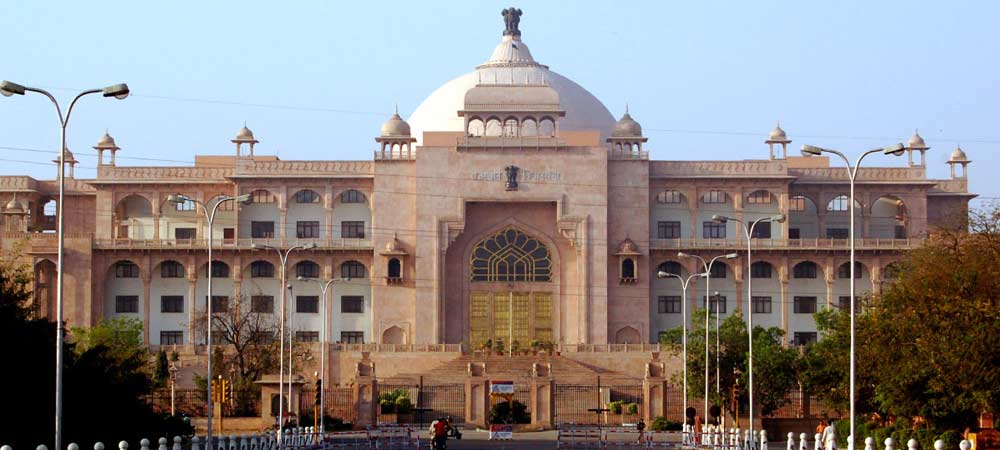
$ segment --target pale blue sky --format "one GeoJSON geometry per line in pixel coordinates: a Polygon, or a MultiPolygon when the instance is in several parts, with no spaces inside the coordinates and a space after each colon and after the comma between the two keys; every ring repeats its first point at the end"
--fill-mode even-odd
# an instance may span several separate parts
{"type": "MultiPolygon", "coordinates": [[[[514,2],[524,12],[520,29],[535,58],[592,91],[618,117],[629,102],[633,116],[645,127],[653,159],[766,159],[765,135],[779,119],[796,148],[804,142],[841,149],[849,154],[908,138],[917,127],[932,148],[928,156],[930,176],[947,177],[946,157],[959,142],[971,158],[971,189],[984,197],[1000,198],[1000,150],[998,69],[1000,9],[998,1],[858,1],[828,2],[778,1],[688,2],[514,2]]],[[[126,81],[135,95],[122,103],[90,97],[79,105],[69,128],[69,147],[81,161],[78,177],[93,177],[96,159],[91,147],[107,127],[122,148],[120,165],[167,164],[124,158],[137,157],[191,161],[196,153],[230,154],[232,138],[245,120],[255,132],[261,153],[277,153],[282,159],[369,159],[378,129],[396,102],[405,117],[435,88],[487,60],[503,29],[500,10],[511,2],[319,2],[291,1],[187,2],[44,2],[11,0],[0,16],[4,53],[0,61],[0,78],[47,88],[66,101],[78,89],[126,81]]],[[[0,99],[0,174],[25,174],[52,179],[56,167],[8,160],[47,162],[55,156],[59,132],[51,106],[40,95],[0,99]],[[10,149],[51,149],[48,153],[10,149]]],[[[878,159],[879,164],[901,165],[903,160],[878,159]]]]}

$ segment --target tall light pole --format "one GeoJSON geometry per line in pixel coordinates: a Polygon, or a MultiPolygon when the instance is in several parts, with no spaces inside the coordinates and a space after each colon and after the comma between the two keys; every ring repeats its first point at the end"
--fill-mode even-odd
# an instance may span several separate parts
{"type": "Polygon", "coordinates": [[[719,215],[715,215],[711,218],[714,222],[723,224],[729,221],[740,222],[747,244],[747,270],[746,274],[747,288],[747,318],[748,340],[749,345],[748,350],[748,384],[749,406],[749,421],[748,428],[751,434],[751,442],[754,442],[754,425],[753,420],[754,416],[753,387],[753,338],[752,271],[752,243],[753,231],[757,224],[767,222],[772,222],[783,223],[786,219],[784,214],[780,214],[772,216],[761,218],[748,223],[738,219],[719,215]]]}
{"type": "Polygon", "coordinates": [[[100,93],[105,97],[113,97],[120,100],[128,97],[130,91],[127,85],[123,83],[109,86],[102,89],[94,89],[86,90],[76,95],[71,102],[64,116],[57,100],[47,91],[43,89],[24,86],[5,80],[0,83],[0,94],[6,97],[14,95],[23,95],[27,92],[34,92],[46,96],[55,106],[60,125],[60,147],[58,160],[59,168],[58,174],[57,249],[56,323],[56,341],[55,408],[54,433],[55,449],[61,448],[62,442],[62,374],[64,337],[65,333],[63,319],[63,278],[64,230],[65,170],[66,140],[66,128],[76,102],[85,95],[100,93]]]}
{"type": "Polygon", "coordinates": [[[252,198],[250,194],[245,194],[238,196],[224,196],[216,197],[215,202],[210,207],[203,202],[177,192],[168,196],[166,201],[176,205],[191,202],[198,205],[205,216],[207,224],[206,239],[208,254],[207,275],[207,331],[206,344],[207,364],[207,402],[207,423],[206,450],[212,450],[212,421],[213,415],[212,378],[212,324],[213,312],[212,304],[213,290],[212,286],[213,252],[213,225],[214,219],[220,205],[228,201],[237,201],[245,204],[251,202],[252,198]]]}
{"type": "MultiPolygon", "coordinates": [[[[734,259],[738,257],[738,253],[732,253],[716,256],[707,262],[702,256],[679,252],[677,257],[686,258],[696,258],[701,262],[705,273],[709,275],[705,277],[705,310],[706,314],[705,321],[705,346],[704,415],[707,424],[709,413],[709,403],[708,399],[709,389],[709,326],[711,289],[710,291],[711,268],[718,259],[734,259]]],[[[718,338],[719,326],[719,313],[717,308],[716,314],[717,354],[717,395],[719,392],[719,386],[718,382],[719,372],[719,342],[718,338]]]]}
{"type": "Polygon", "coordinates": [[[682,337],[683,382],[683,411],[684,423],[686,423],[687,405],[688,392],[687,385],[687,367],[688,363],[687,358],[687,322],[686,315],[687,289],[691,280],[698,277],[707,277],[708,273],[699,273],[693,274],[685,278],[678,274],[669,273],[664,271],[658,271],[657,278],[676,278],[681,282],[682,292],[682,328],[683,332],[682,337]]]}
{"type": "Polygon", "coordinates": [[[870,154],[881,153],[886,155],[901,156],[906,149],[902,142],[884,147],[868,150],[860,155],[853,166],[844,154],[836,150],[807,145],[802,145],[801,150],[803,156],[815,156],[824,153],[834,154],[841,158],[845,163],[849,181],[849,210],[850,278],[850,351],[849,374],[850,429],[848,446],[849,450],[853,450],[854,446],[853,438],[855,430],[855,315],[855,272],[856,268],[855,249],[855,209],[856,205],[855,196],[855,187],[858,170],[863,159],[870,154]]]}
{"type": "MultiPolygon", "coordinates": [[[[315,242],[310,244],[293,246],[283,250],[279,247],[275,246],[259,244],[252,244],[250,248],[255,249],[272,250],[276,252],[281,263],[279,291],[280,302],[279,311],[279,339],[280,343],[279,362],[279,384],[278,388],[279,398],[278,425],[278,438],[279,446],[282,446],[284,399],[282,393],[284,381],[284,344],[285,302],[285,291],[287,286],[286,275],[286,267],[288,256],[292,251],[300,249],[312,249],[316,247],[315,242]]],[[[291,408],[291,380],[289,377],[289,411],[291,408]]],[[[289,340],[289,353],[291,353],[291,340],[289,340]]]]}
{"type": "MultiPolygon", "coordinates": [[[[327,292],[334,282],[343,281],[339,278],[325,280],[314,278],[308,278],[299,276],[297,279],[302,282],[308,282],[317,283],[320,287],[323,304],[321,310],[323,315],[321,335],[321,375],[320,380],[325,379],[326,375],[327,344],[328,340],[326,335],[328,324],[328,314],[327,309],[328,303],[327,292]]],[[[323,388],[320,393],[320,437],[325,431],[324,417],[325,409],[325,385],[321,385],[323,388]]]]}

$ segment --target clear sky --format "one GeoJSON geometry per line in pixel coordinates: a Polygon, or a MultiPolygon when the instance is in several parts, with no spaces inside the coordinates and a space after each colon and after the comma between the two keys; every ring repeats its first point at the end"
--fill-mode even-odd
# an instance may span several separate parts
{"type": "MultiPolygon", "coordinates": [[[[802,142],[839,149],[849,154],[907,139],[917,128],[931,147],[927,167],[932,177],[947,177],[946,158],[959,143],[971,158],[971,189],[988,201],[1000,197],[1000,114],[1000,58],[1000,1],[830,1],[520,2],[523,37],[537,60],[591,90],[618,117],[627,103],[650,139],[648,146],[654,159],[751,159],[768,157],[763,140],[778,119],[797,149],[802,142]]],[[[65,102],[78,90],[126,81],[135,95],[121,102],[93,97],[80,102],[71,121],[67,144],[81,162],[76,177],[93,177],[97,158],[91,147],[107,127],[122,148],[119,165],[174,164],[193,161],[194,154],[230,154],[230,140],[245,120],[260,141],[258,153],[275,153],[284,159],[370,159],[377,131],[396,103],[406,118],[433,89],[486,61],[504,29],[499,10],[511,4],[492,1],[418,2],[354,1],[49,2],[7,1],[0,22],[3,38],[0,78],[50,89],[65,102]]],[[[59,131],[51,105],[41,96],[0,98],[0,173],[52,178],[59,131]]],[[[870,162],[897,166],[906,162],[884,158],[870,162]]]]}

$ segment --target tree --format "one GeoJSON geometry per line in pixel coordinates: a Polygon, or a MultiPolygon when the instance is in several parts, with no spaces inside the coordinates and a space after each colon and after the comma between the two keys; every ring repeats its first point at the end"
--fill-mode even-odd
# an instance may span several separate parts
{"type": "Polygon", "coordinates": [[[78,327],[72,328],[72,336],[77,354],[81,355],[91,349],[103,346],[107,348],[113,358],[120,361],[126,361],[134,358],[148,361],[148,348],[142,343],[143,323],[140,319],[125,317],[119,317],[103,320],[95,326],[90,328],[78,327]]]}
{"type": "MultiPolygon", "coordinates": [[[[754,379],[755,407],[759,407],[764,415],[770,415],[786,403],[786,395],[797,383],[797,365],[798,353],[793,349],[784,348],[782,344],[784,333],[779,327],[765,328],[755,326],[754,331],[754,379]]],[[[747,327],[740,313],[736,313],[722,320],[718,334],[722,353],[716,352],[715,316],[709,317],[709,401],[724,406],[733,414],[731,399],[732,390],[738,379],[740,386],[747,386],[749,379],[748,364],[748,343],[747,327]],[[719,360],[719,377],[720,393],[716,395],[716,355],[719,360]],[[737,368],[740,372],[739,379],[736,374],[737,368]]],[[[688,331],[688,387],[690,397],[702,397],[705,380],[705,309],[697,309],[692,315],[692,326],[688,331]]],[[[661,338],[661,342],[669,344],[675,355],[682,352],[681,338],[682,328],[678,327],[670,330],[661,338]]],[[[742,388],[739,393],[739,402],[748,402],[748,392],[742,388]]],[[[683,382],[682,372],[677,372],[672,379],[678,385],[683,382]]]]}
{"type": "Polygon", "coordinates": [[[157,351],[157,355],[153,373],[153,379],[157,387],[162,387],[169,381],[170,375],[169,364],[167,355],[164,350],[157,351]]]}
{"type": "Polygon", "coordinates": [[[972,213],[970,219],[970,232],[945,230],[931,237],[922,248],[909,252],[894,272],[883,277],[895,276],[895,280],[888,280],[881,296],[874,299],[857,328],[859,340],[859,371],[872,374],[874,387],[874,402],[879,410],[896,417],[922,418],[928,429],[962,429],[973,424],[979,412],[1000,410],[1000,264],[1000,208],[989,211],[972,213]]]}

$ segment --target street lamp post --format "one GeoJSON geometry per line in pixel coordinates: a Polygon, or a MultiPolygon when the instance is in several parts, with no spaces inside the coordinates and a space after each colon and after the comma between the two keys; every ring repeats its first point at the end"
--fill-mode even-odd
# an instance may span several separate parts
{"type": "Polygon", "coordinates": [[[858,170],[863,159],[870,154],[881,153],[886,155],[901,156],[906,149],[902,142],[884,147],[868,150],[860,155],[852,167],[850,161],[841,151],[808,145],[802,145],[801,150],[803,156],[815,156],[824,153],[834,154],[841,158],[845,163],[849,181],[849,210],[850,280],[849,284],[850,308],[850,343],[849,382],[850,426],[848,446],[849,450],[854,450],[853,438],[855,430],[855,315],[855,273],[856,269],[855,248],[856,244],[855,227],[855,187],[858,170]]]}
{"type": "MultiPolygon", "coordinates": [[[[177,192],[166,197],[168,202],[177,205],[189,202],[199,205],[206,218],[207,226],[206,239],[208,254],[207,275],[207,330],[206,343],[207,365],[207,379],[212,381],[212,320],[213,316],[212,299],[213,290],[212,286],[213,252],[213,223],[219,206],[228,201],[237,201],[245,204],[252,201],[250,194],[235,196],[228,195],[217,197],[215,202],[210,207],[203,202],[177,192]]],[[[206,450],[212,450],[212,430],[213,408],[212,386],[210,381],[207,385],[207,421],[206,450]]]]}
{"type": "Polygon", "coordinates": [[[60,124],[60,147],[58,160],[59,168],[58,174],[57,249],[56,323],[56,361],[54,438],[55,450],[62,447],[62,378],[64,330],[63,315],[63,285],[64,219],[65,179],[66,131],[67,125],[76,102],[85,95],[100,93],[105,97],[113,97],[120,100],[126,98],[130,92],[128,86],[123,83],[110,86],[100,89],[85,90],[74,97],[64,117],[60,106],[52,94],[43,89],[24,86],[5,80],[0,83],[0,94],[6,97],[14,95],[23,95],[27,92],[35,92],[46,96],[55,106],[60,124]]]}
{"type": "Polygon", "coordinates": [[[171,384],[171,416],[176,416],[175,403],[175,388],[177,376],[178,368],[174,363],[171,363],[168,369],[169,373],[169,377],[171,384]]]}
{"type": "Polygon", "coordinates": [[[747,303],[748,311],[747,318],[748,340],[748,385],[749,407],[749,421],[748,426],[751,436],[751,443],[754,442],[755,436],[753,432],[754,428],[753,375],[753,331],[752,278],[752,243],[753,231],[757,224],[767,222],[776,222],[780,223],[784,222],[786,218],[784,214],[780,214],[772,216],[760,218],[748,223],[736,218],[731,218],[719,215],[713,215],[712,220],[717,223],[725,223],[729,221],[740,222],[747,244],[747,271],[746,275],[747,289],[747,303]]]}
{"type": "Polygon", "coordinates": [[[657,278],[676,278],[681,282],[682,292],[682,350],[683,372],[683,409],[684,423],[686,423],[687,405],[688,392],[687,385],[687,320],[686,315],[687,289],[691,280],[697,277],[707,277],[708,273],[699,273],[693,274],[685,278],[678,274],[670,273],[663,271],[658,271],[657,278]]]}
{"type": "MultiPolygon", "coordinates": [[[[293,251],[300,249],[304,250],[308,249],[312,249],[316,247],[315,242],[310,244],[293,246],[283,250],[279,247],[261,244],[252,244],[250,248],[255,249],[272,250],[276,252],[279,258],[281,264],[280,277],[280,288],[279,325],[279,339],[280,343],[279,360],[279,379],[278,392],[279,396],[278,427],[278,438],[279,446],[282,446],[282,437],[284,414],[284,399],[282,393],[284,381],[284,344],[285,302],[285,292],[287,284],[286,277],[286,265],[289,254],[293,251]]],[[[292,382],[289,374],[289,411],[291,408],[291,388],[292,382]]],[[[289,340],[289,354],[291,354],[291,340],[289,340]]]]}
{"type": "MultiPolygon", "coordinates": [[[[327,311],[328,302],[327,293],[332,284],[343,280],[339,278],[324,280],[313,278],[308,278],[299,276],[297,279],[303,282],[310,282],[317,283],[320,287],[323,304],[321,310],[323,314],[321,337],[321,368],[320,372],[322,376],[317,378],[325,379],[326,375],[327,343],[328,312],[327,311]]],[[[324,421],[325,409],[325,385],[324,389],[320,391],[320,412],[319,416],[320,429],[320,433],[325,432],[325,425],[324,421]]]]}
{"type": "MultiPolygon", "coordinates": [[[[709,403],[708,399],[709,391],[709,327],[711,292],[710,288],[711,268],[718,259],[734,259],[738,257],[738,253],[732,253],[716,256],[707,262],[702,256],[679,252],[678,256],[684,258],[696,258],[701,262],[705,273],[709,275],[705,277],[705,296],[706,294],[705,309],[706,314],[705,323],[705,349],[704,412],[704,416],[707,424],[709,413],[709,403]]],[[[718,337],[719,329],[719,314],[717,309],[716,314],[717,354],[717,396],[719,393],[719,341],[718,337]]]]}

